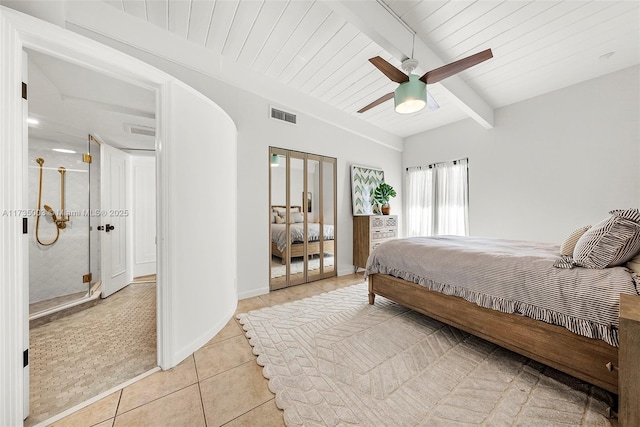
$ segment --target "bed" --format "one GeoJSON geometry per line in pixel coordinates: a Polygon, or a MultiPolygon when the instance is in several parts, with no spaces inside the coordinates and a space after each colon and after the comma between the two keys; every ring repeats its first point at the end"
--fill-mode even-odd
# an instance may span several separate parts
{"type": "MultiPolygon", "coordinates": [[[[620,393],[618,380],[619,330],[618,316],[621,295],[639,307],[638,277],[625,267],[596,269],[584,268],[558,268],[567,258],[559,258],[559,246],[529,242],[450,236],[395,239],[384,243],[371,252],[364,275],[369,281],[369,302],[373,304],[377,294],[407,307],[581,379],[616,394],[620,393]],[[577,303],[567,308],[560,308],[567,301],[577,303]]],[[[639,387],[634,383],[635,395],[625,397],[636,403],[639,387]]],[[[640,337],[634,337],[635,343],[640,342],[640,337]]]]}
{"type": "MultiPolygon", "coordinates": [[[[287,218],[286,209],[284,206],[272,206],[271,239],[271,254],[280,258],[282,264],[286,264],[288,241],[292,242],[289,246],[291,253],[291,258],[300,257],[304,257],[304,224],[301,218],[299,222],[290,221],[289,226],[290,239],[287,238],[287,227],[286,220],[281,223],[276,223],[274,219],[276,214],[281,218],[287,218]]],[[[320,255],[320,230],[321,224],[312,222],[307,223],[307,256],[320,255]]],[[[323,230],[323,252],[333,254],[334,252],[334,225],[324,224],[322,228],[323,230]]],[[[299,206],[291,206],[289,214],[300,214],[296,219],[303,217],[299,206]]]]}

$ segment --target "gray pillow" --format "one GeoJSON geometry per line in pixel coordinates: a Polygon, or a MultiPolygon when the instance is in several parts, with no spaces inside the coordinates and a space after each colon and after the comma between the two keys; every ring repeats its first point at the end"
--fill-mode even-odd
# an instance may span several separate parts
{"type": "Polygon", "coordinates": [[[640,250],[640,224],[628,218],[624,211],[613,211],[611,216],[592,227],[580,237],[576,244],[573,254],[574,263],[578,266],[597,269],[621,265],[633,258],[640,250]]]}

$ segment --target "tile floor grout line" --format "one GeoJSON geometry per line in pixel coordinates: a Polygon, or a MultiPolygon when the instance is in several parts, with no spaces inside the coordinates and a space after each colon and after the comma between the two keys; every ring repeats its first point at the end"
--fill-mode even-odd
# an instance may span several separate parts
{"type": "Polygon", "coordinates": [[[169,396],[176,393],[184,390],[196,384],[200,385],[198,381],[195,382],[175,390],[171,392],[161,396],[155,398],[144,403],[127,410],[121,413],[116,415],[116,417],[126,414],[134,410],[142,407],[169,396]]]}
{"type": "MultiPolygon", "coordinates": [[[[204,345],[198,349],[196,351],[209,347],[213,346],[220,343],[224,342],[237,337],[238,336],[243,334],[241,330],[241,333],[236,335],[231,336],[226,338],[221,339],[218,341],[212,343],[208,343],[204,345]]],[[[194,353],[191,354],[195,354],[195,351],[194,353]]]]}
{"type": "Polygon", "coordinates": [[[258,404],[252,408],[237,416],[221,425],[220,427],[223,427],[227,425],[237,419],[245,415],[263,405],[267,403],[275,400],[275,394],[273,397],[265,401],[258,404]]]}
{"type": "MultiPolygon", "coordinates": [[[[193,352],[191,355],[191,356],[193,360],[195,373],[196,373],[196,379],[199,384],[201,380],[199,375],[197,366],[195,354],[197,352],[193,352]]],[[[196,350],[197,351],[201,349],[196,350]]]]}
{"type": "Polygon", "coordinates": [[[208,427],[208,424],[206,414],[205,407],[202,395],[202,392],[199,380],[197,383],[201,406],[203,418],[204,419],[205,427],[208,427]]]}
{"type": "MultiPolygon", "coordinates": [[[[198,383],[210,379],[219,375],[227,372],[249,363],[253,363],[257,365],[257,361],[256,360],[257,356],[256,355],[252,353],[253,359],[248,361],[221,371],[202,379],[203,380],[198,380],[198,383]]],[[[259,365],[258,365],[261,369],[263,367],[259,365]]]]}
{"type": "Polygon", "coordinates": [[[113,420],[114,418],[114,423],[112,424],[115,424],[115,419],[118,415],[118,411],[122,400],[124,389],[124,388],[120,390],[120,394],[114,415],[113,420]]]}

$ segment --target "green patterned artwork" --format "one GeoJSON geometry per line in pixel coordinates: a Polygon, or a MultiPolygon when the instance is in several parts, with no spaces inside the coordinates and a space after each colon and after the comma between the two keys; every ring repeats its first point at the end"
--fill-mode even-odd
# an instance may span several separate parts
{"type": "Polygon", "coordinates": [[[373,201],[373,193],[375,189],[380,183],[384,182],[384,173],[382,170],[361,166],[351,165],[351,182],[353,211],[353,215],[367,215],[378,214],[377,207],[373,201]]]}

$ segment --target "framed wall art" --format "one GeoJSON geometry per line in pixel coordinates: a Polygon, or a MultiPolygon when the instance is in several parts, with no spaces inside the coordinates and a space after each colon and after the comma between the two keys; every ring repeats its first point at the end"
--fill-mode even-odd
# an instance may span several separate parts
{"type": "Polygon", "coordinates": [[[364,166],[351,165],[351,185],[352,195],[353,215],[370,215],[377,214],[377,206],[373,201],[373,194],[375,189],[380,183],[384,182],[384,174],[383,170],[364,166]]]}

